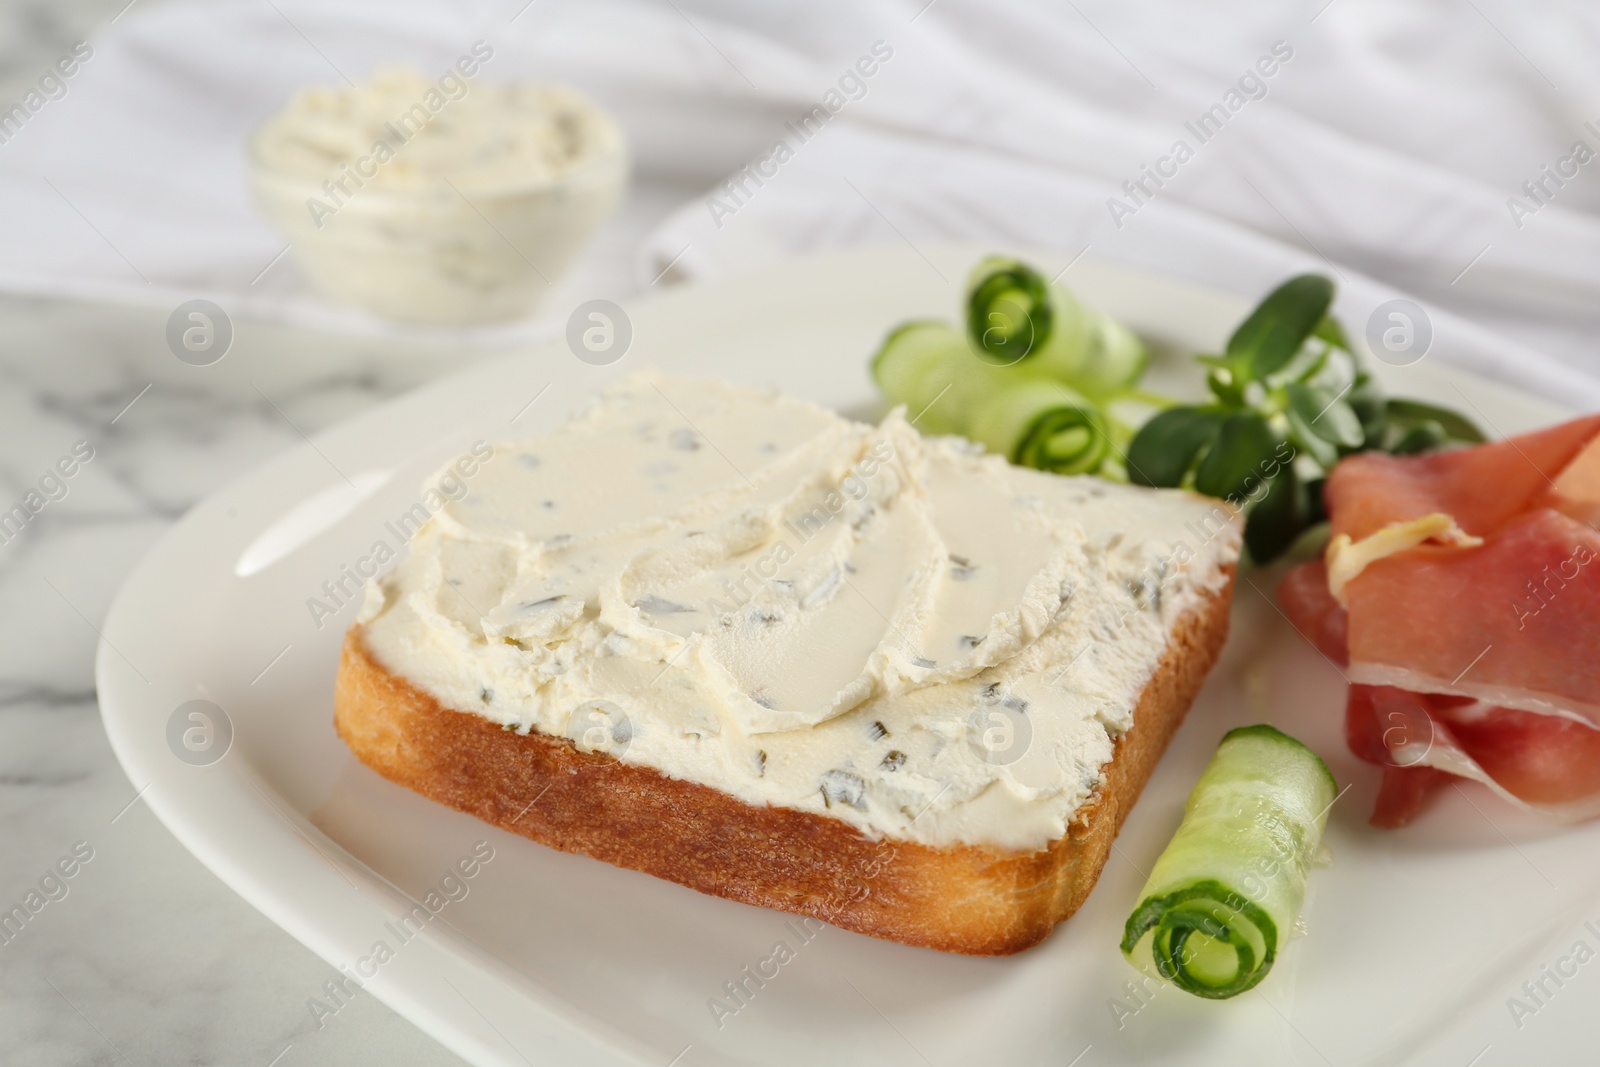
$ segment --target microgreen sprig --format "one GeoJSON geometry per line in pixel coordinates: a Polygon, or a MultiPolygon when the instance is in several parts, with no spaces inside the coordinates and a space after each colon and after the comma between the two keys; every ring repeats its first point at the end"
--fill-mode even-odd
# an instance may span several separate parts
{"type": "Polygon", "coordinates": [[[1245,543],[1256,562],[1267,563],[1289,548],[1302,532],[1323,519],[1322,488],[1325,475],[1343,456],[1370,449],[1405,455],[1451,445],[1483,442],[1484,436],[1471,421],[1458,413],[1417,401],[1386,398],[1376,381],[1361,365],[1340,324],[1329,314],[1336,290],[1331,279],[1309,273],[1291,278],[1269,294],[1234,331],[1221,355],[1198,354],[1213,399],[1203,404],[1170,406],[1147,421],[1128,446],[1128,475],[1133,482],[1160,487],[1184,486],[1231,501],[1248,510],[1245,543]]]}

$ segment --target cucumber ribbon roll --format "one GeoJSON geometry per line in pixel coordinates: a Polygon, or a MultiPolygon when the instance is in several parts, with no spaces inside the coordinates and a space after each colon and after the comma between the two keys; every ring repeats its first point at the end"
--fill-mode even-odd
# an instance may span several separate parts
{"type": "Polygon", "coordinates": [[[1108,424],[1100,410],[1084,397],[1052,381],[1016,381],[990,396],[973,410],[967,435],[1017,464],[1061,474],[1084,474],[1098,471],[1108,458],[1110,444],[1108,424]]]}
{"type": "Polygon", "coordinates": [[[1000,388],[1003,381],[997,369],[974,357],[964,336],[946,323],[933,320],[912,320],[895,329],[885,339],[871,364],[872,375],[890,404],[903,404],[918,429],[929,434],[964,433],[968,413],[973,402],[1000,388]]]}
{"type": "Polygon", "coordinates": [[[1298,741],[1265,724],[1236,729],[1227,733],[1189,797],[1181,826],[1156,863],[1125,929],[1121,950],[1137,968],[1201,997],[1223,1000],[1251,989],[1266,976],[1298,915],[1330,807],[1337,795],[1334,780],[1323,761],[1298,741]]]}
{"type": "Polygon", "coordinates": [[[1091,399],[1102,400],[1134,386],[1143,373],[1149,357],[1143,344],[1133,332],[1109,317],[1086,306],[1064,288],[1048,284],[1038,272],[1014,259],[992,255],[979,262],[969,276],[967,290],[968,327],[972,345],[984,360],[998,367],[1014,368],[1026,377],[1054,377],[1091,399]]]}
{"type": "Polygon", "coordinates": [[[890,403],[903,404],[919,430],[930,434],[953,433],[965,436],[1016,463],[1058,473],[1091,473],[1101,469],[1111,451],[1110,424],[1103,411],[1089,399],[1054,380],[1017,376],[1012,369],[992,365],[976,357],[965,335],[947,324],[934,321],[913,321],[891,332],[872,363],[873,375],[890,403]]]}

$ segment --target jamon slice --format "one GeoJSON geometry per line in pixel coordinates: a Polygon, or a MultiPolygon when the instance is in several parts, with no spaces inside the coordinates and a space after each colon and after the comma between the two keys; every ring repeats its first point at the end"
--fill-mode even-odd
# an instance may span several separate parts
{"type": "Polygon", "coordinates": [[[1348,607],[1349,678],[1360,683],[1472,697],[1495,705],[1600,723],[1600,534],[1588,521],[1600,507],[1600,416],[1593,416],[1484,446],[1417,457],[1364,453],[1345,460],[1330,474],[1325,492],[1333,531],[1360,540],[1385,528],[1437,513],[1449,516],[1481,546],[1423,545],[1374,561],[1347,583],[1343,595],[1348,607]]]}
{"type": "Polygon", "coordinates": [[[1561,820],[1600,816],[1600,572],[1600,415],[1492,445],[1410,459],[1366,453],[1344,461],[1330,477],[1326,491],[1333,529],[1359,540],[1389,526],[1442,512],[1484,543],[1471,547],[1423,544],[1371,562],[1344,587],[1347,612],[1328,590],[1326,568],[1321,560],[1292,569],[1277,591],[1285,613],[1303,634],[1345,669],[1352,683],[1347,709],[1347,737],[1353,753],[1385,769],[1374,825],[1400,826],[1418,813],[1430,792],[1454,775],[1481,781],[1512,802],[1561,820]]]}
{"type": "Polygon", "coordinates": [[[1412,693],[1391,687],[1351,685],[1346,714],[1347,740],[1354,754],[1383,768],[1384,778],[1371,820],[1376,827],[1395,828],[1408,822],[1422,809],[1429,793],[1455,776],[1479,781],[1518,806],[1561,821],[1575,821],[1600,815],[1600,730],[1569,719],[1492,706],[1455,697],[1412,693]]]}
{"type": "Polygon", "coordinates": [[[1371,564],[1347,586],[1349,677],[1354,682],[1470,697],[1503,707],[1578,718],[1600,726],[1600,532],[1552,509],[1536,508],[1517,518],[1478,548],[1420,546],[1371,564]]]}
{"type": "Polygon", "coordinates": [[[1281,581],[1276,592],[1279,603],[1292,625],[1323,654],[1341,666],[1348,664],[1347,629],[1347,613],[1329,591],[1326,567],[1322,559],[1317,559],[1292,568],[1281,581]]]}
{"type": "Polygon", "coordinates": [[[1575,505],[1600,500],[1600,448],[1590,448],[1600,436],[1600,414],[1491,444],[1418,456],[1400,457],[1378,452],[1364,452],[1345,459],[1330,473],[1325,486],[1325,499],[1334,533],[1345,533],[1358,540],[1389,524],[1418,518],[1436,512],[1448,513],[1470,534],[1488,538],[1535,506],[1549,506],[1585,521],[1591,509],[1575,505]],[[1563,478],[1570,465],[1576,472],[1589,470],[1590,478],[1563,478]],[[1553,487],[1559,483],[1565,491],[1558,494],[1553,487]]]}
{"type": "Polygon", "coordinates": [[[1347,698],[1346,739],[1354,755],[1383,768],[1382,782],[1370,823],[1381,828],[1399,828],[1417,815],[1433,790],[1449,781],[1451,775],[1426,763],[1438,730],[1426,698],[1390,688],[1352,685],[1347,698]]]}
{"type": "MultiPolygon", "coordinates": [[[[1421,811],[1429,794],[1456,775],[1483,782],[1513,802],[1557,819],[1581,819],[1600,813],[1600,731],[1572,719],[1494,706],[1459,696],[1419,694],[1390,686],[1351,685],[1346,714],[1347,742],[1355,755],[1383,769],[1383,780],[1371,820],[1373,825],[1391,829],[1406,824],[1421,811]]],[[[1344,664],[1346,612],[1328,592],[1324,564],[1318,559],[1292,569],[1280,583],[1276,596],[1293,625],[1335,663],[1344,664]]]]}

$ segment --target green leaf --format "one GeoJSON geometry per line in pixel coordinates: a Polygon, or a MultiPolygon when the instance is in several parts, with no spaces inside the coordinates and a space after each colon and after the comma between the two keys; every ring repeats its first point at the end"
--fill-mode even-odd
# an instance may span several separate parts
{"type": "Polygon", "coordinates": [[[1336,446],[1322,437],[1310,423],[1310,416],[1303,415],[1299,407],[1292,403],[1285,406],[1284,414],[1289,424],[1293,441],[1297,448],[1303,451],[1324,470],[1330,469],[1338,461],[1339,455],[1336,446]]]}
{"type": "Polygon", "coordinates": [[[1314,336],[1337,348],[1349,352],[1353,351],[1350,346],[1342,326],[1338,320],[1329,315],[1325,315],[1314,331],[1314,336]]]}
{"type": "Polygon", "coordinates": [[[1207,372],[1207,384],[1210,391],[1225,408],[1236,408],[1246,406],[1242,384],[1229,367],[1217,367],[1207,372]]]}
{"type": "Polygon", "coordinates": [[[1276,448],[1282,440],[1268,425],[1262,416],[1254,412],[1238,412],[1226,416],[1217,432],[1216,439],[1201,461],[1196,471],[1194,484],[1197,491],[1207,495],[1227,499],[1235,498],[1246,492],[1267,473],[1265,468],[1274,461],[1276,448]]]}
{"type": "Polygon", "coordinates": [[[1324,319],[1334,297],[1334,284],[1324,276],[1307,274],[1292,278],[1270,293],[1235,331],[1227,345],[1227,355],[1252,378],[1259,378],[1277,371],[1295,355],[1324,319]]]}
{"type": "Polygon", "coordinates": [[[1437,423],[1453,441],[1471,444],[1483,443],[1488,439],[1478,426],[1468,418],[1456,412],[1420,401],[1404,399],[1389,399],[1386,408],[1389,421],[1403,430],[1430,421],[1437,423]]]}
{"type": "Polygon", "coordinates": [[[1362,445],[1364,449],[1376,448],[1382,440],[1388,425],[1388,411],[1381,388],[1373,378],[1364,371],[1359,371],[1353,386],[1345,398],[1360,421],[1363,433],[1362,445]]]}
{"type": "Polygon", "coordinates": [[[1325,428],[1330,439],[1348,449],[1358,449],[1362,444],[1364,437],[1363,429],[1359,418],[1345,399],[1341,398],[1334,400],[1327,408],[1320,421],[1314,424],[1320,429],[1325,428]]]}
{"type": "Polygon", "coordinates": [[[1325,344],[1319,346],[1306,345],[1282,367],[1270,377],[1273,382],[1285,382],[1290,381],[1311,382],[1327,368],[1333,348],[1325,344]]]}
{"type": "Polygon", "coordinates": [[[1324,492],[1326,482],[1326,478],[1318,478],[1305,484],[1307,507],[1307,522],[1308,526],[1317,524],[1326,521],[1328,517],[1324,492]]]}
{"type": "Polygon", "coordinates": [[[1291,464],[1284,466],[1269,483],[1265,496],[1248,512],[1244,539],[1251,556],[1258,564],[1267,564],[1287,550],[1311,521],[1310,497],[1291,464]]]}
{"type": "Polygon", "coordinates": [[[1351,449],[1358,448],[1363,442],[1363,430],[1359,419],[1354,411],[1344,400],[1324,389],[1295,382],[1285,386],[1290,408],[1302,420],[1308,430],[1328,442],[1351,449]]]}
{"type": "Polygon", "coordinates": [[[1410,427],[1401,436],[1387,451],[1397,455],[1412,455],[1434,450],[1444,445],[1449,439],[1446,431],[1437,421],[1428,420],[1410,427]]]}
{"type": "Polygon", "coordinates": [[[1172,407],[1158,414],[1145,423],[1129,445],[1127,455],[1129,480],[1136,484],[1159,487],[1179,487],[1201,449],[1213,439],[1224,418],[1217,410],[1192,407],[1172,407]]]}

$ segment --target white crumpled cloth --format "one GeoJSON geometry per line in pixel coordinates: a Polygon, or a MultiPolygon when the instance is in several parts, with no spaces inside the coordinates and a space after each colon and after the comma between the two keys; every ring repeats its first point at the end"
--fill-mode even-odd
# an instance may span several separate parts
{"type": "Polygon", "coordinates": [[[89,40],[94,53],[0,147],[0,286],[30,292],[171,304],[205,295],[234,311],[363,331],[395,328],[327,304],[309,287],[246,191],[244,140],[302,84],[360,80],[377,66],[400,62],[440,71],[480,38],[496,49],[481,77],[570,81],[615,113],[634,146],[636,204],[701,190],[674,210],[627,214],[610,237],[638,249],[630,270],[585,278],[620,297],[658,282],[717,277],[798,253],[856,242],[974,240],[1114,259],[1203,282],[1254,299],[1291,272],[1320,269],[1341,280],[1339,312],[1358,334],[1375,307],[1396,296],[1417,300],[1434,319],[1435,355],[1565,402],[1600,407],[1600,164],[1586,157],[1600,151],[1600,14],[1568,5],[1533,18],[1511,0],[1317,0],[1299,5],[1250,0],[1217,10],[1181,2],[896,0],[743,3],[526,0],[462,5],[227,0],[133,9],[89,40]]]}

